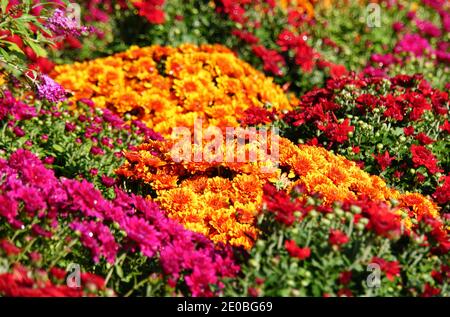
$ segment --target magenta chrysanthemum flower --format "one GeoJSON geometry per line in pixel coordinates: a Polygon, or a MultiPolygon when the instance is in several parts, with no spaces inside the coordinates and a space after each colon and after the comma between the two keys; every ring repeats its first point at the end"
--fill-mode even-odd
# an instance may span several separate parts
{"type": "Polygon", "coordinates": [[[0,99],[0,120],[2,120],[9,115],[13,116],[17,120],[26,120],[36,116],[36,110],[34,107],[27,105],[19,100],[15,99],[10,91],[6,90],[7,91],[3,91],[3,98],[0,99]]]}
{"type": "Polygon", "coordinates": [[[108,227],[103,224],[103,223],[95,221],[83,221],[81,222],[75,221],[70,224],[70,228],[74,230],[79,232],[81,236],[81,240],[82,244],[92,252],[94,261],[97,262],[99,261],[101,256],[105,257],[109,263],[114,263],[119,246],[116,242],[114,237],[108,227]]]}
{"type": "Polygon", "coordinates": [[[49,101],[54,103],[58,102],[63,101],[67,99],[66,92],[62,86],[61,86],[52,79],[46,75],[42,75],[39,77],[39,81],[37,85],[37,97],[42,100],[45,99],[49,101]]]}
{"type": "Polygon", "coordinates": [[[396,45],[394,50],[398,53],[405,52],[410,52],[414,54],[416,56],[420,56],[424,55],[426,50],[430,50],[432,48],[431,47],[428,41],[417,34],[406,34],[396,45]]]}
{"type": "Polygon", "coordinates": [[[432,37],[440,37],[441,35],[442,34],[440,29],[430,21],[417,19],[416,21],[416,25],[419,30],[425,35],[432,37]]]}
{"type": "Polygon", "coordinates": [[[51,17],[46,21],[46,26],[54,35],[59,36],[73,36],[77,37],[82,35],[84,33],[90,32],[90,28],[80,25],[76,19],[68,17],[62,9],[56,9],[51,17]]]}

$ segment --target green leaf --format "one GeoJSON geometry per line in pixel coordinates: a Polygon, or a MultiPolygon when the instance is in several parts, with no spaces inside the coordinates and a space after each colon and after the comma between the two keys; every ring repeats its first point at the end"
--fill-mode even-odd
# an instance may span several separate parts
{"type": "Polygon", "coordinates": [[[38,56],[45,57],[47,56],[47,54],[46,50],[32,40],[24,39],[25,43],[30,46],[30,47],[38,56]]]}
{"type": "Polygon", "coordinates": [[[53,150],[55,150],[57,152],[61,153],[65,152],[64,148],[60,145],[59,144],[55,144],[52,146],[53,150]]]}
{"type": "Polygon", "coordinates": [[[17,44],[9,41],[0,40],[0,43],[5,43],[3,44],[7,45],[9,50],[14,51],[19,53],[23,53],[23,52],[17,44]]]}
{"type": "Polygon", "coordinates": [[[2,12],[2,13],[6,13],[6,9],[9,2],[9,0],[1,0],[0,5],[1,7],[0,8],[2,12]]]}
{"type": "Polygon", "coordinates": [[[115,266],[115,270],[118,276],[122,279],[124,278],[124,276],[123,271],[121,266],[115,266]]]}

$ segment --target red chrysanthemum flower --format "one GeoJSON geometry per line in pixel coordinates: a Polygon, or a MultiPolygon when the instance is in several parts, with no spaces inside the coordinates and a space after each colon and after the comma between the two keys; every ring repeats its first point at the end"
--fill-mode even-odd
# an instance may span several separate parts
{"type": "Polygon", "coordinates": [[[235,36],[239,38],[245,42],[249,44],[257,44],[259,41],[258,37],[257,37],[252,33],[248,31],[236,29],[233,29],[231,33],[235,36]]]}
{"type": "Polygon", "coordinates": [[[440,126],[440,128],[441,130],[446,132],[449,133],[450,133],[450,124],[448,120],[445,120],[444,124],[440,126]]]}
{"type": "Polygon", "coordinates": [[[285,247],[291,257],[294,257],[298,259],[303,260],[309,257],[311,253],[310,249],[308,247],[302,248],[298,246],[294,240],[287,240],[285,243],[285,247]]]}
{"type": "Polygon", "coordinates": [[[17,255],[20,254],[21,250],[15,245],[9,241],[5,239],[1,240],[0,241],[0,249],[4,251],[5,252],[7,256],[17,255]]]}
{"type": "Polygon", "coordinates": [[[433,194],[433,198],[435,199],[437,203],[441,204],[445,204],[449,202],[450,202],[450,175],[446,175],[445,178],[444,182],[441,186],[436,188],[436,190],[433,194]]]}
{"type": "Polygon", "coordinates": [[[296,52],[295,63],[300,66],[302,70],[306,73],[310,73],[312,70],[314,65],[314,61],[315,55],[314,50],[306,43],[302,41],[296,48],[296,52]]]}
{"type": "Polygon", "coordinates": [[[371,261],[371,263],[375,263],[379,265],[381,270],[385,273],[388,280],[393,281],[395,277],[400,275],[400,270],[401,268],[398,261],[388,261],[378,257],[373,257],[371,261]]]}
{"type": "Polygon", "coordinates": [[[329,243],[333,245],[337,245],[338,246],[343,245],[349,242],[349,238],[346,234],[339,230],[331,229],[330,230],[329,239],[329,243]]]}
{"type": "Polygon", "coordinates": [[[342,123],[328,122],[326,126],[320,123],[318,125],[318,129],[322,131],[324,131],[325,135],[332,141],[336,142],[341,143],[345,142],[348,138],[349,133],[354,131],[354,126],[351,126],[350,123],[349,119],[347,117],[342,123]]]}
{"type": "Polygon", "coordinates": [[[410,136],[414,134],[414,130],[415,130],[413,126],[408,126],[410,127],[406,127],[403,129],[405,136],[410,136]]]}
{"type": "Polygon", "coordinates": [[[290,31],[286,29],[280,33],[276,42],[280,47],[282,51],[286,51],[296,46],[302,39],[290,31]]]}
{"type": "Polygon", "coordinates": [[[343,271],[345,272],[341,272],[339,276],[339,281],[342,285],[346,285],[350,283],[352,276],[352,272],[350,271],[343,271]]]}
{"type": "Polygon", "coordinates": [[[346,67],[344,65],[336,64],[332,64],[329,66],[330,72],[330,76],[333,78],[338,78],[348,74],[346,67]]]}
{"type": "Polygon", "coordinates": [[[414,164],[414,167],[424,166],[428,169],[430,173],[434,174],[440,172],[444,171],[438,167],[437,164],[437,160],[430,150],[429,150],[423,146],[419,145],[413,145],[415,144],[411,145],[412,160],[414,164]]]}
{"type": "Polygon", "coordinates": [[[271,184],[267,184],[263,186],[264,194],[264,198],[263,198],[268,210],[275,215],[276,220],[289,226],[293,224],[296,219],[294,215],[294,211],[301,211],[306,213],[310,209],[312,209],[312,206],[305,207],[297,200],[292,201],[290,196],[286,192],[282,191],[277,191],[275,187],[271,184]]]}
{"type": "Polygon", "coordinates": [[[388,151],[386,150],[384,154],[374,155],[373,156],[376,160],[380,166],[383,172],[388,166],[390,166],[393,160],[395,160],[395,157],[392,157],[390,156],[388,151]]]}
{"type": "Polygon", "coordinates": [[[368,228],[374,231],[379,235],[387,237],[395,237],[400,234],[401,226],[401,219],[399,215],[390,210],[386,204],[367,201],[364,207],[363,212],[369,219],[368,228]]]}
{"type": "Polygon", "coordinates": [[[433,287],[428,283],[426,283],[424,289],[424,291],[421,296],[424,297],[434,297],[440,295],[441,291],[439,288],[433,287]]]}
{"type": "Polygon", "coordinates": [[[244,111],[244,118],[240,120],[243,125],[255,126],[261,124],[266,124],[272,122],[274,118],[275,112],[273,111],[269,111],[266,109],[254,106],[253,106],[244,111]]]}
{"type": "Polygon", "coordinates": [[[415,136],[415,139],[419,141],[422,145],[426,145],[434,143],[435,141],[424,133],[422,132],[421,132],[415,136]]]}

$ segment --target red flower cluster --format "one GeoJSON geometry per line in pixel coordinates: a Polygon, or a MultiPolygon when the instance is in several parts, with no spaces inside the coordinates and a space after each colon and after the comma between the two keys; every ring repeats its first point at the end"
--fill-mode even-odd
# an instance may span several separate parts
{"type": "Polygon", "coordinates": [[[246,10],[244,7],[244,5],[249,3],[249,1],[233,0],[220,0],[220,2],[221,6],[218,6],[217,9],[218,12],[227,14],[230,18],[233,21],[237,23],[244,24],[249,20],[246,16],[246,10]]]}
{"type": "Polygon", "coordinates": [[[253,53],[259,57],[260,57],[263,63],[264,70],[278,76],[282,76],[283,74],[282,67],[284,67],[286,63],[282,55],[281,55],[275,50],[268,49],[262,45],[253,45],[252,48],[253,53]]]}
{"type": "Polygon", "coordinates": [[[330,230],[329,239],[329,243],[332,245],[340,246],[345,244],[349,242],[349,238],[346,234],[339,230],[331,229],[330,230]]]}
{"type": "Polygon", "coordinates": [[[299,34],[297,35],[286,29],[279,34],[276,44],[280,45],[281,51],[285,51],[292,50],[295,54],[295,62],[303,71],[307,73],[311,72],[314,66],[314,62],[319,56],[306,42],[307,38],[308,38],[306,34],[299,34]]]}
{"type": "Polygon", "coordinates": [[[395,160],[395,157],[390,157],[389,152],[386,150],[384,154],[374,155],[373,155],[376,160],[380,166],[383,172],[388,166],[390,166],[392,161],[395,160]]]}
{"type": "Polygon", "coordinates": [[[447,254],[450,250],[450,238],[446,229],[443,227],[441,222],[433,218],[427,216],[423,218],[423,222],[429,226],[430,230],[428,234],[429,238],[428,240],[432,241],[437,243],[437,247],[432,248],[432,252],[435,254],[447,254]]]}
{"type": "Polygon", "coordinates": [[[52,71],[54,67],[54,63],[45,57],[39,56],[28,46],[26,46],[21,37],[17,34],[13,35],[9,31],[5,30],[0,30],[0,37],[4,37],[2,40],[13,43],[19,47],[25,54],[28,59],[29,63],[29,70],[36,70],[46,74],[52,71]]]}
{"type": "Polygon", "coordinates": [[[358,222],[362,215],[370,220],[366,228],[373,231],[378,235],[390,238],[398,237],[401,233],[401,217],[384,202],[377,202],[370,199],[361,197],[359,200],[351,201],[351,200],[344,202],[343,207],[344,210],[350,209],[352,205],[357,206],[361,208],[361,214],[356,217],[355,215],[355,222],[358,222]]]}
{"type": "Polygon", "coordinates": [[[164,6],[165,0],[141,0],[137,1],[132,1],[134,6],[138,9],[139,15],[145,17],[150,23],[155,24],[163,24],[165,21],[165,14],[162,8],[164,6]]]}
{"type": "Polygon", "coordinates": [[[378,257],[373,257],[371,261],[369,262],[374,263],[375,263],[379,265],[381,270],[385,273],[388,280],[393,281],[396,276],[400,276],[400,266],[398,261],[388,261],[378,257]]]}
{"type": "Polygon", "coordinates": [[[321,122],[318,125],[318,129],[324,132],[327,138],[334,142],[341,143],[345,142],[348,138],[349,133],[354,131],[354,126],[351,126],[348,118],[341,123],[335,122],[333,122],[328,119],[328,120],[324,126],[321,122]]]}
{"type": "Polygon", "coordinates": [[[259,42],[259,38],[255,36],[255,35],[248,31],[237,29],[233,29],[231,33],[235,36],[239,38],[245,42],[249,44],[256,44],[259,42]]]}
{"type": "Polygon", "coordinates": [[[415,136],[415,139],[419,141],[422,145],[426,145],[431,144],[435,142],[435,140],[434,140],[424,133],[422,132],[421,132],[415,136]]]}
{"type": "Polygon", "coordinates": [[[243,119],[240,120],[242,125],[247,126],[255,126],[261,124],[265,124],[269,123],[273,121],[275,116],[275,110],[271,111],[268,110],[263,108],[253,106],[244,111],[244,115],[243,119]]]}
{"type": "MultiPolygon", "coordinates": [[[[65,282],[64,277],[65,279],[66,272],[58,269],[50,269],[50,275],[43,271],[31,271],[19,264],[16,264],[11,273],[6,273],[0,274],[0,295],[10,297],[82,297],[80,296],[90,295],[84,291],[83,287],[77,288],[71,288],[65,285],[59,285],[53,282],[50,278],[54,280],[59,280],[59,283],[65,282]]],[[[85,273],[81,273],[81,286],[93,285],[97,290],[104,290],[104,279],[93,274],[85,273]]]]}
{"type": "Polygon", "coordinates": [[[450,124],[448,120],[445,120],[444,124],[440,126],[440,128],[441,130],[446,132],[449,133],[450,133],[450,124]]]}
{"type": "Polygon", "coordinates": [[[279,33],[271,34],[272,30],[267,30],[272,38],[276,39],[274,44],[279,47],[270,46],[262,43],[266,41],[256,35],[261,27],[261,21],[267,20],[269,16],[273,17],[277,11],[273,9],[278,5],[275,0],[268,1],[228,0],[215,1],[217,12],[224,14],[235,23],[235,27],[232,31],[232,34],[247,44],[250,44],[252,52],[262,60],[264,70],[267,72],[277,76],[289,76],[289,74],[285,74],[284,67],[286,65],[286,71],[297,77],[299,69],[302,73],[311,73],[316,66],[321,69],[329,68],[329,72],[332,77],[338,77],[347,73],[346,68],[342,65],[337,65],[323,59],[320,54],[307,43],[309,35],[307,33],[294,31],[312,21],[313,13],[311,8],[302,7],[301,3],[297,4],[289,2],[285,3],[287,7],[283,15],[289,25],[279,33]]]}
{"type": "MultiPolygon", "coordinates": [[[[0,251],[3,250],[6,254],[6,256],[13,256],[19,254],[20,254],[21,251],[16,245],[5,239],[1,239],[3,240],[0,240],[0,251]]],[[[0,201],[2,200],[0,196],[0,201]]]]}
{"type": "Polygon", "coordinates": [[[444,177],[444,182],[441,186],[437,188],[433,195],[433,197],[438,203],[443,205],[449,202],[450,202],[450,174],[444,177]]]}
{"type": "Polygon", "coordinates": [[[288,252],[290,256],[296,258],[300,260],[304,260],[309,257],[310,257],[311,253],[310,249],[307,247],[302,248],[298,246],[294,240],[286,240],[285,243],[285,247],[288,252]]]}
{"type": "Polygon", "coordinates": [[[414,167],[425,166],[428,170],[428,171],[433,174],[444,171],[438,167],[437,164],[437,160],[430,150],[429,150],[423,146],[413,144],[411,146],[412,160],[414,164],[414,167]]]}
{"type": "Polygon", "coordinates": [[[263,186],[264,195],[263,198],[267,208],[270,212],[274,214],[276,220],[289,226],[293,224],[297,220],[293,212],[298,211],[304,213],[312,209],[312,206],[305,206],[298,200],[292,200],[290,196],[284,191],[278,191],[272,184],[268,183],[263,186]]]}

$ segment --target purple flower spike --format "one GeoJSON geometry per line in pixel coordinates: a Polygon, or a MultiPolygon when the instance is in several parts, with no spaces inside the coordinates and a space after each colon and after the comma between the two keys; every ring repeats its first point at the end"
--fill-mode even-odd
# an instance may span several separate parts
{"type": "Polygon", "coordinates": [[[61,86],[52,79],[46,75],[40,75],[40,79],[37,85],[37,97],[42,100],[45,99],[51,102],[55,103],[66,100],[66,93],[63,87],[61,86]]]}
{"type": "Polygon", "coordinates": [[[92,29],[85,26],[81,26],[76,19],[68,17],[62,9],[56,9],[51,17],[46,21],[46,27],[53,33],[57,36],[73,36],[77,37],[82,35],[82,33],[88,33],[92,29]]]}

